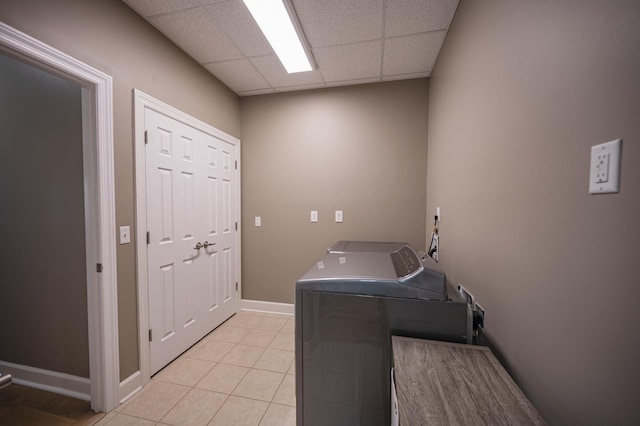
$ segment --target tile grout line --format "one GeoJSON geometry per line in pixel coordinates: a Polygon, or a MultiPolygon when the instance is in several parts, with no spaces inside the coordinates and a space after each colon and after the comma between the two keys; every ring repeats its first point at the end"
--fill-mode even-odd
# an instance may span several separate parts
{"type": "MultiPolygon", "coordinates": [[[[125,413],[119,410],[114,410],[119,414],[161,423],[184,399],[188,395],[195,389],[225,395],[224,399],[208,421],[211,422],[233,395],[234,397],[267,403],[267,407],[261,417],[259,423],[265,418],[267,412],[272,405],[278,405],[288,407],[293,407],[287,404],[275,403],[274,399],[289,374],[291,367],[295,362],[295,356],[285,371],[272,370],[254,367],[267,350],[290,353],[295,351],[272,347],[271,346],[278,336],[282,334],[292,334],[288,331],[283,331],[291,319],[287,318],[279,327],[269,330],[253,327],[245,323],[237,324],[231,322],[235,317],[237,322],[240,317],[233,316],[205,336],[198,342],[170,363],[165,368],[177,361],[184,359],[207,361],[214,364],[192,385],[187,385],[180,383],[175,383],[167,379],[158,378],[154,380],[164,383],[181,386],[188,389],[185,394],[174,403],[160,419],[156,420],[125,413]],[[249,374],[253,370],[274,373],[283,375],[269,401],[234,394],[240,384],[249,374]],[[245,368],[247,369],[228,395],[223,392],[197,387],[207,375],[220,365],[245,368]],[[217,361],[204,358],[198,358],[188,353],[194,346],[206,341],[226,343],[233,346],[217,361]],[[247,346],[261,349],[260,355],[250,366],[227,363],[222,361],[239,345],[247,346]],[[274,337],[269,340],[266,345],[253,345],[242,341],[251,333],[256,332],[275,333],[274,337]],[[219,335],[224,330],[219,328],[224,326],[242,329],[246,331],[239,339],[216,339],[214,333],[220,329],[219,335]]],[[[263,314],[257,314],[251,313],[250,316],[258,319],[273,318],[263,314]]]]}
{"type": "MultiPolygon", "coordinates": [[[[209,419],[208,418],[207,424],[211,422],[216,415],[222,408],[226,403],[232,395],[235,388],[234,388],[229,395],[222,392],[217,392],[206,389],[201,388],[197,388],[197,385],[217,366],[221,364],[221,362],[216,362],[214,366],[208,371],[197,381],[195,385],[191,386],[191,390],[190,390],[172,406],[170,410],[161,418],[159,422],[161,422],[179,403],[181,401],[194,389],[198,389],[203,391],[219,393],[220,394],[226,395],[224,400],[209,419]]],[[[186,353],[175,359],[172,363],[176,361],[182,357],[186,353]]],[[[202,340],[206,339],[215,329],[202,339],[202,340]]],[[[247,370],[240,381],[245,377],[249,370],[247,370]]],[[[237,344],[236,344],[230,349],[232,350],[237,344]]]]}

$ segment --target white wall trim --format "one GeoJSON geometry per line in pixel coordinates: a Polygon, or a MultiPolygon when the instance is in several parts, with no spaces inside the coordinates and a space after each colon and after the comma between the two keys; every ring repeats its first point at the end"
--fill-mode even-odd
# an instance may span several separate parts
{"type": "Polygon", "coordinates": [[[245,299],[241,299],[240,303],[240,307],[242,311],[249,311],[269,313],[278,314],[290,315],[294,315],[294,304],[281,303],[264,301],[249,300],[245,299]]]}
{"type": "Polygon", "coordinates": [[[0,362],[0,369],[5,373],[11,374],[13,383],[68,396],[86,401],[90,401],[90,379],[71,375],[53,371],[1,361],[0,362]]]}
{"type": "Polygon", "coordinates": [[[142,387],[141,379],[141,375],[140,371],[137,371],[120,383],[119,399],[121,404],[126,401],[139,391],[142,387]]]}
{"type": "Polygon", "coordinates": [[[83,132],[85,179],[85,194],[91,195],[85,200],[87,244],[87,282],[91,408],[97,411],[108,412],[117,406],[118,400],[119,353],[118,338],[115,197],[113,146],[113,108],[112,77],[5,24],[0,21],[0,48],[4,48],[30,63],[82,86],[83,126],[90,129],[83,132]],[[102,263],[102,274],[96,271],[96,263],[102,263]]]}
{"type": "Polygon", "coordinates": [[[212,126],[134,88],[134,125],[136,213],[136,244],[137,266],[139,342],[139,358],[141,386],[145,386],[150,380],[150,359],[148,335],[149,325],[147,254],[146,233],[147,229],[146,186],[146,166],[144,137],[145,127],[145,107],[176,119],[198,130],[234,145],[239,166],[235,171],[238,184],[237,205],[237,213],[238,231],[236,235],[236,241],[238,253],[236,268],[239,286],[238,297],[241,293],[241,283],[240,279],[241,267],[240,252],[241,254],[240,191],[241,186],[240,177],[240,140],[212,126]]]}

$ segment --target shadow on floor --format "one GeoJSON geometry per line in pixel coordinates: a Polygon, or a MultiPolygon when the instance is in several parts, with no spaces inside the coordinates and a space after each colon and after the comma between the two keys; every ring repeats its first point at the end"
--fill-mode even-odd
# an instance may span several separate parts
{"type": "Polygon", "coordinates": [[[103,417],[105,413],[95,413],[91,410],[89,402],[15,384],[13,384],[4,389],[0,390],[0,426],[10,425],[15,426],[40,426],[44,425],[51,426],[60,426],[64,425],[85,426],[93,425],[103,417]]]}

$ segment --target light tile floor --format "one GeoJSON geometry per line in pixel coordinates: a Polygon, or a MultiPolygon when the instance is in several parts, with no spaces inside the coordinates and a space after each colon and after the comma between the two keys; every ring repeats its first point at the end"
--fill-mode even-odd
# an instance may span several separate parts
{"type": "Polygon", "coordinates": [[[133,397],[103,418],[97,425],[101,426],[194,425],[276,425],[280,426],[295,425],[294,324],[292,316],[278,315],[249,312],[239,312],[154,376],[149,384],[133,397]]]}

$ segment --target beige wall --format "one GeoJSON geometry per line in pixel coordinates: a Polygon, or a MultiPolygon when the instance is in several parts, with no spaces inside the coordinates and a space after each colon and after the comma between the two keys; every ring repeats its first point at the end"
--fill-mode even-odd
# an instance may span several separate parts
{"type": "Polygon", "coordinates": [[[487,331],[517,381],[551,425],[640,424],[640,336],[638,332],[640,288],[640,83],[640,3],[635,0],[595,1],[534,1],[462,1],[430,82],[428,188],[428,213],[440,206],[442,210],[440,260],[450,280],[467,286],[487,311],[487,331]],[[588,195],[590,146],[618,138],[623,138],[621,188],[620,194],[588,195]]]}
{"type": "Polygon", "coordinates": [[[424,249],[425,230],[428,80],[413,80],[304,92],[242,98],[242,266],[242,297],[246,299],[293,303],[295,282],[325,251],[328,246],[341,239],[361,240],[406,241],[424,249]],[[344,223],[334,223],[334,210],[344,210],[344,223]],[[310,210],[319,210],[319,223],[309,223],[310,210]],[[254,216],[262,216],[262,227],[254,227],[254,216]]]}
{"type": "MultiPolygon", "coordinates": [[[[240,137],[240,118],[238,97],[182,52],[122,2],[113,0],[19,0],[0,0],[0,20],[112,76],[114,81],[114,132],[116,179],[116,226],[134,225],[134,166],[132,89],[137,88],[236,137],[240,137]]],[[[134,244],[117,246],[120,353],[120,375],[123,380],[138,369],[137,317],[136,307],[135,256],[134,244]]],[[[132,237],[136,233],[132,227],[132,237]]]]}
{"type": "Polygon", "coordinates": [[[0,312],[0,360],[7,362],[55,371],[82,377],[89,377],[86,268],[85,261],[81,90],[79,86],[6,56],[0,53],[0,127],[2,134],[0,145],[0,277],[2,308],[0,312]]]}

